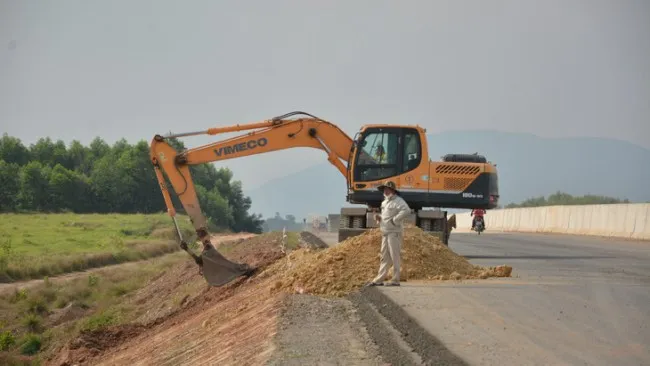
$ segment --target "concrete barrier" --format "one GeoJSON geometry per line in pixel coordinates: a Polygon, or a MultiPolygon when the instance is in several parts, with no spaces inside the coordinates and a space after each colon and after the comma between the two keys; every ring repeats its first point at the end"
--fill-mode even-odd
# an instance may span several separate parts
{"type": "MultiPolygon", "coordinates": [[[[617,204],[537,207],[533,208],[520,208],[493,210],[489,210],[485,216],[487,231],[501,231],[553,233],[615,237],[650,240],[650,204],[617,204]]],[[[469,212],[457,214],[457,231],[468,231],[471,227],[471,218],[469,212]]]]}

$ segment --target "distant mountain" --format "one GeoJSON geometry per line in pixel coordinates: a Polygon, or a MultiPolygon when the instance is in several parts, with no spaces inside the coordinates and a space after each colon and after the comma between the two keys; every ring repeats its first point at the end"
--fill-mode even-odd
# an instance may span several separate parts
{"type": "MultiPolygon", "coordinates": [[[[487,131],[451,131],[428,136],[429,154],[434,161],[448,153],[480,153],[496,164],[499,174],[501,204],[519,202],[531,197],[551,194],[559,190],[574,195],[592,194],[610,196],[637,202],[650,202],[650,150],[630,143],[616,140],[591,138],[543,138],[528,134],[487,131]]],[[[256,189],[246,192],[253,201],[252,212],[262,213],[266,217],[271,217],[278,211],[293,214],[299,219],[310,213],[337,213],[345,204],[346,183],[343,176],[327,161],[299,172],[271,181],[256,189]]]]}

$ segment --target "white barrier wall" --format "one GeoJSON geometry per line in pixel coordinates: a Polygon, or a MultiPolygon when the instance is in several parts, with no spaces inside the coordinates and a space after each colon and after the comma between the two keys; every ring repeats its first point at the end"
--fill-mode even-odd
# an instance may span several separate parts
{"type": "MultiPolygon", "coordinates": [[[[487,231],[508,231],[554,233],[604,236],[611,237],[620,237],[638,239],[650,239],[650,204],[607,204],[605,205],[553,206],[530,208],[520,208],[493,210],[488,210],[485,217],[486,221],[487,231]]],[[[457,231],[465,231],[471,228],[471,218],[469,212],[457,214],[457,231]]]]}

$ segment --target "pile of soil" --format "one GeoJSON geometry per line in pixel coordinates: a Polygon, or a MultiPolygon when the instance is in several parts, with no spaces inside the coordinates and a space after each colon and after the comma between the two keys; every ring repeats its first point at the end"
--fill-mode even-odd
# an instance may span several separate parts
{"type": "MultiPolygon", "coordinates": [[[[271,292],[282,290],[290,292],[307,293],[335,297],[344,296],[362,286],[376,276],[379,266],[381,235],[379,229],[372,229],[361,235],[350,238],[334,247],[316,252],[300,250],[290,254],[286,260],[279,263],[269,270],[268,275],[278,274],[278,278],[272,286],[271,292]]],[[[402,263],[401,280],[453,280],[486,278],[491,277],[510,277],[512,268],[508,266],[488,268],[473,265],[441,243],[439,239],[415,227],[406,227],[404,234],[404,242],[401,253],[402,263]]]]}

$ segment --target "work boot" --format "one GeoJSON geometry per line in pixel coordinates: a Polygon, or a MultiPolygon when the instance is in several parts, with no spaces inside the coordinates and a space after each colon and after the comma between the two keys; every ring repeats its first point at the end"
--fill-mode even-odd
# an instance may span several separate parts
{"type": "Polygon", "coordinates": [[[384,284],[380,282],[374,282],[372,281],[367,283],[363,286],[366,287],[383,286],[384,284]]]}

